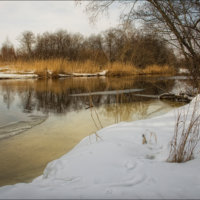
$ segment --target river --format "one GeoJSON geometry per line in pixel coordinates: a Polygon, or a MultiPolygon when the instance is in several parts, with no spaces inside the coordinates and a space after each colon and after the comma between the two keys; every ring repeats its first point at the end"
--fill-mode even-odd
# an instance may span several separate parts
{"type": "Polygon", "coordinates": [[[132,121],[150,118],[164,114],[176,107],[185,105],[185,103],[166,101],[162,101],[155,98],[134,96],[134,94],[152,95],[156,96],[166,92],[177,92],[182,90],[185,82],[184,77],[135,76],[128,77],[65,78],[55,79],[36,79],[14,80],[0,80],[0,109],[1,113],[0,124],[0,186],[8,185],[23,182],[29,182],[41,174],[49,162],[58,158],[68,152],[85,137],[97,132],[101,128],[123,121],[132,121]],[[79,96],[83,93],[88,93],[92,95],[85,95],[79,96]],[[130,91],[125,93],[118,91],[130,91]],[[92,103],[95,107],[89,107],[92,103]]]}

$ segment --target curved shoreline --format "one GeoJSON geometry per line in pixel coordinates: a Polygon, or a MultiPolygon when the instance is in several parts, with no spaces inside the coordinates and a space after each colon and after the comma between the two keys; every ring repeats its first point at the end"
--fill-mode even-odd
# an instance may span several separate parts
{"type": "MultiPolygon", "coordinates": [[[[174,133],[174,126],[176,122],[173,114],[179,110],[175,109],[163,115],[150,119],[127,122],[123,122],[103,128],[96,133],[103,140],[98,140],[96,135],[94,134],[85,138],[69,152],[58,159],[54,160],[49,163],[44,171],[43,175],[35,179],[29,184],[22,183],[11,186],[5,186],[0,188],[0,198],[4,199],[17,198],[32,198],[36,199],[57,198],[62,199],[82,198],[86,199],[90,198],[113,199],[118,198],[123,199],[134,198],[171,198],[185,198],[190,199],[199,197],[200,191],[197,186],[200,176],[197,172],[200,158],[200,154],[195,154],[195,158],[189,162],[183,163],[167,163],[166,160],[169,154],[168,144],[174,133]],[[142,135],[147,129],[156,133],[158,141],[152,138],[146,134],[148,143],[144,145],[142,143],[142,135]]],[[[194,100],[189,104],[181,108],[188,111],[188,123],[193,110],[194,100]]],[[[198,146],[197,152],[200,150],[198,146]]]]}

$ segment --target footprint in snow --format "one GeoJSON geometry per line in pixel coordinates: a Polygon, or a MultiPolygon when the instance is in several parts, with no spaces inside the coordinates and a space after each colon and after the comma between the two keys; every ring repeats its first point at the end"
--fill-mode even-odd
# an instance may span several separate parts
{"type": "Polygon", "coordinates": [[[121,144],[116,142],[110,142],[113,144],[117,146],[121,146],[121,144]]]}
{"type": "Polygon", "coordinates": [[[62,178],[62,179],[67,181],[71,183],[77,182],[81,180],[83,178],[80,176],[75,177],[77,176],[75,176],[70,177],[62,178]]]}
{"type": "Polygon", "coordinates": [[[136,185],[141,183],[145,181],[146,180],[146,176],[143,174],[139,174],[141,175],[137,175],[128,180],[124,180],[117,183],[110,183],[109,186],[111,187],[115,187],[119,186],[117,187],[122,187],[126,186],[127,187],[136,185]]]}
{"type": "Polygon", "coordinates": [[[112,189],[107,189],[106,192],[107,194],[111,194],[112,193],[112,189]]]}
{"type": "Polygon", "coordinates": [[[127,170],[131,170],[134,169],[137,165],[136,161],[135,163],[131,162],[127,162],[124,166],[124,168],[129,169],[127,170]]]}
{"type": "Polygon", "coordinates": [[[94,183],[98,184],[101,183],[101,179],[97,178],[96,178],[94,182],[94,183]]]}
{"type": "Polygon", "coordinates": [[[155,179],[151,177],[151,178],[148,179],[148,182],[152,183],[156,183],[156,180],[155,179]]]}
{"type": "Polygon", "coordinates": [[[146,155],[146,158],[152,160],[155,158],[155,155],[148,155],[150,154],[146,155]]]}

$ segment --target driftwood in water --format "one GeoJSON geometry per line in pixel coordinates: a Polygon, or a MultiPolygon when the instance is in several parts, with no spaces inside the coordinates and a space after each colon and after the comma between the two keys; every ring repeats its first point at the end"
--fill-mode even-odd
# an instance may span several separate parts
{"type": "Polygon", "coordinates": [[[171,93],[164,93],[158,96],[159,95],[152,95],[136,94],[132,94],[135,96],[143,97],[152,98],[165,99],[177,101],[184,102],[190,102],[193,98],[194,97],[190,95],[182,92],[180,92],[180,93],[176,95],[177,94],[171,93]]]}
{"type": "Polygon", "coordinates": [[[159,97],[157,98],[162,99],[167,99],[176,101],[185,102],[189,102],[194,98],[185,93],[181,92],[180,93],[176,95],[177,94],[170,93],[166,93],[159,95],[159,97]]]}

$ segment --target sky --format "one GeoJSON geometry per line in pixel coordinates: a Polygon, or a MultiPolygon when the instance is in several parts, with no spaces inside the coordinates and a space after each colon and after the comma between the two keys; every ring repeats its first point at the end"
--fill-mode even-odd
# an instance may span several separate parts
{"type": "Polygon", "coordinates": [[[17,38],[24,30],[31,31],[36,34],[47,32],[45,31],[53,32],[59,29],[63,29],[73,33],[79,32],[85,36],[88,36],[93,33],[96,34],[110,27],[117,27],[117,9],[113,9],[110,16],[109,20],[104,17],[97,23],[95,27],[92,27],[89,23],[88,17],[84,12],[84,8],[87,2],[83,2],[82,6],[75,6],[75,1],[0,1],[0,47],[7,37],[13,43],[15,47],[18,47],[20,44],[17,39],[17,38]]]}

